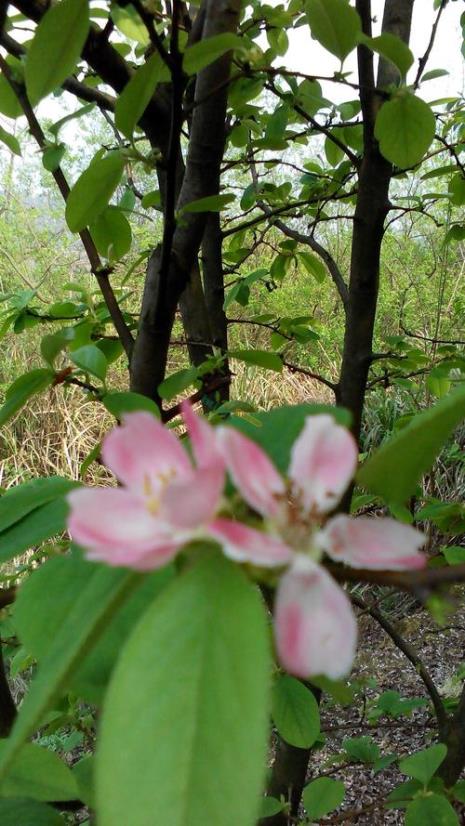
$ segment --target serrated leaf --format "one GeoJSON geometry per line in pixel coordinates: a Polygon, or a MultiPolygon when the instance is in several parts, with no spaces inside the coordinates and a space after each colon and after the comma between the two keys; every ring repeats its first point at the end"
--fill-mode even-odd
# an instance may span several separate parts
{"type": "Polygon", "coordinates": [[[117,127],[126,137],[130,139],[138,122],[143,114],[159,83],[169,80],[169,70],[156,50],[143,65],[136,71],[122,91],[117,100],[115,108],[115,123],[117,127]]]}
{"type": "Polygon", "coordinates": [[[107,566],[103,568],[95,566],[95,571],[87,585],[80,593],[79,597],[50,643],[47,654],[29,686],[29,690],[23,700],[11,733],[0,754],[0,780],[7,775],[8,771],[25,740],[32,735],[41,722],[46,711],[61,693],[78,667],[84,653],[88,653],[99,638],[112,616],[140,580],[138,576],[120,569],[113,569],[107,566]]]}
{"type": "Polygon", "coordinates": [[[300,748],[310,748],[318,738],[320,731],[320,718],[318,705],[310,689],[294,678],[287,675],[281,675],[274,683],[272,698],[272,716],[277,729],[281,737],[291,745],[300,748]]]}
{"type": "Polygon", "coordinates": [[[147,826],[147,812],[155,812],[158,822],[172,826],[215,824],[223,826],[251,826],[257,816],[266,756],[269,675],[271,667],[266,614],[258,592],[239,569],[217,554],[209,554],[185,571],[145,613],[122,652],[107,693],[101,722],[96,764],[96,808],[101,826],[115,826],[124,811],[131,812],[131,826],[147,826]],[[212,765],[216,780],[212,784],[212,765]],[[119,747],[124,736],[124,750],[119,747]]]}
{"type": "Polygon", "coordinates": [[[229,51],[239,48],[244,48],[244,42],[239,36],[225,32],[202,40],[187,48],[183,57],[183,70],[189,75],[194,75],[229,51]]]}
{"type": "Polygon", "coordinates": [[[429,105],[422,100],[406,90],[401,90],[390,100],[383,104],[378,113],[375,125],[375,135],[380,145],[380,150],[386,159],[401,168],[408,168],[419,163],[433,141],[435,132],[435,117],[429,105]]]}
{"type": "Polygon", "coordinates": [[[66,205],[66,220],[71,232],[79,232],[97,219],[107,206],[120,181],[124,168],[124,157],[118,152],[113,152],[103,158],[95,159],[80,176],[69,193],[66,205]]]}
{"type": "Polygon", "coordinates": [[[465,417],[465,389],[459,388],[448,395],[431,408],[414,416],[409,423],[390,438],[363,464],[357,475],[357,480],[361,486],[382,497],[388,503],[404,503],[414,493],[417,483],[423,474],[430,468],[441,449],[454,430],[465,417]]]}
{"type": "Polygon", "coordinates": [[[342,744],[343,748],[351,759],[365,763],[373,763],[380,758],[380,750],[378,744],[369,736],[359,736],[361,737],[348,738],[344,739],[342,744]]]}
{"type": "Polygon", "coordinates": [[[73,73],[88,34],[89,26],[89,13],[87,0],[63,0],[58,4],[50,7],[39,23],[27,54],[25,69],[25,79],[28,96],[32,104],[34,105],[59,86],[67,77],[73,73]]]}
{"type": "Polygon", "coordinates": [[[4,425],[11,417],[21,409],[32,396],[41,392],[51,385],[55,376],[54,372],[45,368],[38,368],[20,376],[14,383],[10,385],[7,391],[4,403],[0,409],[0,427],[4,425]]]}
{"type": "Polygon", "coordinates": [[[312,36],[326,49],[343,61],[352,50],[356,47],[361,29],[361,24],[359,16],[355,9],[344,0],[307,0],[305,5],[306,13],[312,36]]]}
{"type": "Polygon", "coordinates": [[[79,348],[73,351],[70,355],[71,359],[77,367],[90,374],[95,376],[103,382],[105,381],[108,364],[104,355],[96,345],[90,344],[79,348]]]}

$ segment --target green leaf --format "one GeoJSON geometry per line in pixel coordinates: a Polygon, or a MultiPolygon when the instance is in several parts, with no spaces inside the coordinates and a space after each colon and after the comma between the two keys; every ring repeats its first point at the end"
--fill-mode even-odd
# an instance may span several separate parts
{"type": "Polygon", "coordinates": [[[158,390],[160,397],[167,400],[171,399],[181,393],[186,389],[198,381],[198,369],[195,367],[182,369],[170,375],[159,385],[158,390]]]}
{"type": "Polygon", "coordinates": [[[342,745],[347,754],[351,759],[365,763],[373,763],[380,758],[380,750],[378,744],[369,736],[359,736],[361,737],[348,738],[344,739],[342,745]]]}
{"type": "Polygon", "coordinates": [[[63,126],[64,126],[71,121],[79,118],[93,111],[94,107],[94,103],[88,103],[71,113],[63,117],[50,126],[49,125],[48,130],[56,139],[63,126]]]}
{"type": "Polygon", "coordinates": [[[272,716],[277,729],[281,737],[291,745],[300,748],[310,748],[318,738],[320,731],[320,719],[318,705],[312,692],[298,680],[286,675],[281,675],[276,681],[273,688],[272,703],[272,716]]]}
{"type": "Polygon", "coordinates": [[[148,46],[149,42],[149,35],[146,27],[133,5],[129,4],[123,7],[112,3],[111,10],[111,16],[116,26],[122,34],[131,40],[134,40],[143,46],[148,46]]]}
{"type": "Polygon", "coordinates": [[[326,137],[324,147],[326,158],[330,166],[336,167],[344,157],[344,153],[342,149],[329,137],[326,137]]]}
{"type": "Polygon", "coordinates": [[[451,565],[461,564],[465,563],[465,547],[457,546],[449,546],[451,547],[444,548],[442,552],[448,564],[451,565]]]}
{"type": "Polygon", "coordinates": [[[266,613],[258,592],[239,568],[219,555],[209,554],[187,569],[146,612],[121,654],[106,697],[101,723],[101,735],[97,751],[96,780],[97,811],[100,826],[113,826],[121,820],[121,812],[131,812],[131,826],[147,826],[147,812],[156,812],[157,822],[174,826],[206,826],[251,826],[257,816],[266,757],[269,678],[271,667],[266,613]]]}
{"type": "Polygon", "coordinates": [[[311,821],[318,820],[337,808],[343,801],[345,794],[345,786],[343,782],[329,778],[322,777],[313,781],[306,786],[303,792],[303,804],[311,821]]]}
{"type": "Polygon", "coordinates": [[[262,798],[260,811],[259,815],[260,819],[265,819],[273,816],[277,814],[283,810],[284,804],[279,800],[271,796],[267,796],[262,798]]]}
{"type": "Polygon", "coordinates": [[[244,49],[244,42],[240,37],[231,33],[222,33],[202,40],[187,48],[183,57],[183,70],[189,75],[194,75],[229,51],[236,49],[244,49]]]}
{"type": "Polygon", "coordinates": [[[0,497],[0,533],[2,533],[32,511],[43,505],[64,495],[77,486],[77,483],[59,476],[53,476],[36,479],[13,487],[0,497]]]}
{"type": "Polygon", "coordinates": [[[379,448],[363,465],[357,475],[357,479],[360,485],[372,492],[383,497],[386,502],[402,504],[414,493],[417,483],[423,474],[430,468],[446,441],[465,416],[465,388],[460,388],[452,392],[429,409],[414,416],[407,425],[398,431],[379,448]]]}
{"type": "Polygon", "coordinates": [[[356,47],[361,30],[361,25],[359,16],[355,9],[349,5],[346,0],[307,0],[305,5],[308,22],[310,26],[312,35],[322,46],[343,61],[352,50],[356,47]]]}
{"type": "Polygon", "coordinates": [[[66,146],[61,143],[54,145],[48,146],[44,151],[42,155],[42,164],[47,171],[53,172],[58,168],[63,158],[66,151],[66,146]]]}
{"type": "Polygon", "coordinates": [[[106,408],[116,419],[121,420],[122,416],[126,413],[142,410],[148,411],[158,418],[160,418],[160,411],[154,401],[143,395],[133,392],[113,392],[105,395],[101,400],[106,408]]]}
{"type": "Polygon", "coordinates": [[[434,69],[427,72],[421,77],[421,83],[431,80],[438,79],[437,78],[449,75],[449,71],[444,69],[438,68],[439,69],[434,69]]]}
{"type": "Polygon", "coordinates": [[[68,512],[68,507],[63,497],[59,497],[31,511],[25,516],[3,532],[0,536],[0,562],[4,562],[17,556],[30,548],[38,546],[42,542],[64,531],[66,527],[66,520],[68,512]]]}
{"type": "Polygon", "coordinates": [[[352,686],[341,680],[333,680],[325,676],[321,676],[317,677],[312,677],[311,682],[314,685],[332,698],[335,702],[343,707],[349,706],[353,702],[355,693],[352,686]]]}
{"type": "Polygon", "coordinates": [[[0,408],[0,427],[4,425],[8,420],[24,406],[31,397],[41,392],[52,385],[56,373],[48,369],[44,368],[38,368],[20,376],[15,382],[9,386],[6,394],[4,403],[0,408]]]}
{"type": "Polygon", "coordinates": [[[414,62],[414,56],[405,42],[399,37],[391,33],[386,32],[377,37],[372,38],[362,35],[359,41],[394,64],[399,70],[402,77],[404,77],[414,62]]]}
{"type": "Polygon", "coordinates": [[[265,351],[255,349],[253,350],[235,350],[229,352],[229,356],[235,359],[277,372],[281,372],[283,365],[282,360],[279,355],[265,351]]]}
{"type": "MultiPolygon", "coordinates": [[[[29,653],[41,663],[47,655],[51,639],[55,636],[95,574],[96,563],[86,561],[77,552],[70,555],[55,557],[49,560],[32,573],[19,590],[13,611],[14,624],[21,642],[29,653]],[[47,593],[48,607],[47,612],[43,611],[43,593],[47,593]]],[[[100,704],[114,666],[125,640],[146,608],[170,581],[173,573],[171,568],[167,567],[140,578],[139,584],[115,613],[97,642],[88,655],[83,657],[69,684],[72,690],[88,702],[100,704]]]]}
{"type": "Polygon", "coordinates": [[[95,159],[80,176],[69,193],[66,205],[66,220],[71,232],[78,232],[95,221],[107,206],[120,181],[124,167],[124,157],[118,152],[113,152],[102,158],[95,159]]]}
{"type": "Polygon", "coordinates": [[[201,198],[184,205],[180,211],[182,213],[186,213],[221,212],[227,205],[235,201],[236,197],[234,194],[222,194],[218,195],[214,195],[201,198]]]}
{"type": "Polygon", "coordinates": [[[312,275],[319,284],[325,281],[327,276],[327,271],[321,259],[315,254],[308,252],[299,252],[298,257],[304,266],[308,273],[312,275]]]}
{"type": "Polygon", "coordinates": [[[444,796],[436,794],[430,794],[427,796],[417,798],[408,804],[406,811],[405,826],[425,826],[425,824],[431,824],[431,826],[459,826],[459,818],[449,802],[444,796]]]}
{"type": "MultiPolygon", "coordinates": [[[[23,108],[15,92],[6,78],[2,73],[0,76],[0,113],[10,118],[15,119],[23,114],[23,108]]],[[[15,58],[7,57],[7,63],[12,70],[22,65],[15,58]]]]}
{"type": "Polygon", "coordinates": [[[94,808],[94,771],[95,759],[93,755],[88,755],[75,763],[72,769],[74,775],[78,786],[79,798],[90,808],[94,808]]]}
{"type": "Polygon", "coordinates": [[[95,376],[103,382],[105,381],[108,364],[104,355],[96,345],[91,344],[83,346],[71,352],[70,357],[76,366],[86,372],[95,376]]]}
{"type": "Polygon", "coordinates": [[[425,785],[427,785],[445,758],[447,753],[447,747],[443,744],[437,744],[409,756],[399,761],[399,768],[402,773],[421,782],[425,785]]]}
{"type": "Polygon", "coordinates": [[[95,566],[94,572],[85,588],[79,592],[79,596],[55,635],[49,641],[48,651],[30,685],[29,690],[21,705],[11,733],[0,755],[0,781],[7,773],[9,768],[25,740],[32,735],[43,719],[44,715],[53,703],[60,695],[81,663],[84,654],[88,653],[95,644],[115,612],[140,580],[138,576],[120,569],[95,566]]]}
{"type": "Polygon", "coordinates": [[[0,800],[0,821],[3,826],[65,826],[65,822],[59,812],[48,806],[40,802],[27,799],[13,798],[0,800]]]}
{"type": "Polygon", "coordinates": [[[21,150],[20,145],[16,137],[10,133],[0,126],[0,141],[4,143],[14,154],[21,156],[21,150]]]}
{"type": "Polygon", "coordinates": [[[401,168],[408,168],[419,163],[433,140],[435,132],[435,117],[429,105],[403,88],[393,98],[382,105],[377,116],[375,126],[375,135],[380,145],[380,150],[386,159],[401,168]]]}
{"type": "MultiPolygon", "coordinates": [[[[69,800],[76,799],[78,792],[76,781],[70,769],[59,758],[56,754],[36,744],[26,744],[19,750],[8,771],[0,783],[0,797],[28,797],[42,801],[69,800]]],[[[0,762],[7,748],[7,744],[4,739],[0,744],[0,762]]]]}
{"type": "Polygon", "coordinates": [[[99,253],[111,262],[119,261],[131,248],[132,236],[131,226],[123,212],[118,207],[110,206],[105,209],[89,227],[90,232],[99,253]]]}
{"type": "Polygon", "coordinates": [[[115,108],[115,125],[127,138],[131,139],[134,130],[150,101],[159,83],[169,80],[169,70],[156,50],[143,65],[136,71],[122,91],[117,100],[115,108]]]}
{"type": "Polygon", "coordinates": [[[89,31],[89,13],[87,0],[63,0],[58,4],[50,7],[39,23],[27,54],[25,69],[26,88],[30,101],[34,105],[59,86],[68,76],[73,74],[89,31]]]}

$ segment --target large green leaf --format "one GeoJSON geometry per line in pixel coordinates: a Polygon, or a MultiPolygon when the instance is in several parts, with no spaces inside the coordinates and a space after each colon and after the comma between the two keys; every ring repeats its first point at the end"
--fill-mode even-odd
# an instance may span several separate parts
{"type": "Polygon", "coordinates": [[[89,227],[93,239],[99,253],[111,262],[119,261],[130,249],[132,241],[132,234],[131,227],[127,219],[122,210],[114,206],[108,206],[89,227]]]}
{"type": "MultiPolygon", "coordinates": [[[[56,634],[94,575],[96,565],[83,559],[77,552],[69,555],[52,558],[32,573],[21,587],[15,602],[13,615],[15,627],[21,642],[29,653],[40,662],[46,657],[50,646],[50,640],[56,634]],[[47,593],[48,612],[43,611],[43,593],[47,593]]],[[[140,579],[139,585],[119,609],[108,624],[100,639],[80,664],[70,683],[70,687],[80,696],[92,703],[100,703],[114,665],[126,638],[144,610],[172,578],[172,569],[168,567],[140,579]]]]}
{"type": "Polygon", "coordinates": [[[318,738],[320,731],[320,719],[318,705],[314,696],[310,689],[294,678],[287,675],[282,675],[276,681],[273,688],[272,716],[277,729],[282,738],[291,745],[300,748],[310,748],[318,738]]]}
{"type": "Polygon", "coordinates": [[[303,793],[303,802],[308,815],[311,821],[317,821],[338,807],[343,801],[345,794],[345,786],[343,782],[339,780],[335,780],[328,777],[321,777],[313,781],[306,786],[303,793]]]}
{"type": "Polygon", "coordinates": [[[183,57],[183,68],[187,75],[191,75],[195,74],[227,52],[237,48],[244,48],[244,42],[239,36],[225,32],[202,40],[187,48],[183,57]]]}
{"type": "Polygon", "coordinates": [[[386,159],[401,168],[408,168],[419,163],[433,140],[435,132],[435,117],[429,105],[403,88],[390,100],[383,104],[377,116],[375,126],[375,135],[380,145],[380,150],[386,159]]]}
{"type": "Polygon", "coordinates": [[[355,9],[348,4],[347,0],[308,0],[305,4],[308,22],[310,26],[312,35],[322,46],[343,61],[352,50],[356,47],[361,30],[361,24],[359,16],[355,9]]]}
{"type": "Polygon", "coordinates": [[[32,104],[36,103],[55,89],[70,75],[72,75],[88,34],[89,22],[88,0],[62,0],[58,4],[51,6],[41,20],[36,30],[35,35],[28,50],[25,69],[25,77],[27,93],[32,104]]]}
{"type": "Polygon", "coordinates": [[[398,68],[401,75],[405,76],[415,60],[411,51],[405,42],[399,37],[391,33],[386,32],[377,37],[373,38],[363,36],[359,39],[371,49],[381,55],[394,64],[398,68]]]}
{"type": "MultiPolygon", "coordinates": [[[[0,797],[28,797],[43,801],[69,800],[74,799],[79,795],[76,781],[69,767],[59,759],[56,754],[36,744],[25,744],[18,752],[7,773],[0,783],[0,797]]],[[[7,747],[7,741],[3,740],[0,744],[0,761],[7,747]]]]}
{"type": "Polygon", "coordinates": [[[416,415],[406,426],[396,433],[377,450],[362,466],[357,476],[358,482],[365,488],[374,493],[383,497],[386,502],[402,504],[413,494],[417,483],[425,472],[430,468],[441,449],[454,430],[465,417],[465,389],[461,388],[448,395],[431,408],[416,415]]]}
{"type": "Polygon", "coordinates": [[[17,138],[2,127],[0,125],[0,141],[6,145],[14,154],[21,156],[21,150],[20,145],[17,138]]]}
{"type": "Polygon", "coordinates": [[[102,158],[96,158],[80,176],[69,193],[66,205],[66,220],[71,232],[79,232],[97,219],[107,206],[120,181],[124,167],[124,159],[121,153],[115,151],[102,158]]]}
{"type": "Polygon", "coordinates": [[[327,271],[321,259],[314,253],[302,251],[298,253],[298,256],[308,273],[312,275],[318,283],[323,283],[326,279],[327,275],[327,271]]]}
{"type": "Polygon", "coordinates": [[[65,822],[59,812],[41,802],[23,798],[0,799],[0,821],[3,826],[65,826],[65,822]]]}
{"type": "Polygon", "coordinates": [[[95,570],[55,635],[50,641],[49,649],[38,670],[21,705],[11,733],[0,755],[0,780],[5,776],[25,740],[32,735],[41,722],[46,712],[63,691],[85,656],[95,644],[118,608],[140,581],[140,577],[121,569],[95,566],[95,570]]]}
{"type": "Polygon", "coordinates": [[[162,399],[169,400],[183,392],[185,389],[198,382],[198,370],[195,366],[188,368],[184,368],[170,375],[159,385],[158,390],[159,394],[162,399]]]}
{"type": "Polygon", "coordinates": [[[31,511],[26,515],[0,534],[0,562],[5,562],[19,555],[29,549],[37,546],[44,541],[64,531],[66,527],[66,520],[68,512],[68,506],[63,497],[59,497],[31,511]]]}
{"type": "Polygon", "coordinates": [[[270,456],[280,471],[284,473],[288,470],[291,448],[301,431],[308,416],[323,413],[332,415],[341,425],[350,426],[350,414],[344,409],[322,404],[303,404],[299,405],[279,407],[267,412],[253,414],[253,422],[237,417],[231,417],[227,423],[236,427],[261,446],[270,456]]]}
{"type": "Polygon", "coordinates": [[[4,403],[0,408],[0,427],[4,425],[11,417],[21,409],[32,396],[41,392],[51,385],[55,377],[55,373],[49,369],[43,368],[37,368],[21,376],[13,382],[8,389],[6,394],[4,403]]]}
{"type": "Polygon", "coordinates": [[[113,392],[105,395],[101,400],[106,408],[116,419],[120,420],[125,413],[133,412],[141,410],[145,410],[151,413],[158,418],[160,418],[160,411],[154,401],[143,395],[133,392],[113,392]]]}
{"type": "Polygon", "coordinates": [[[425,824],[430,824],[430,826],[459,826],[459,820],[457,815],[450,803],[444,796],[437,794],[429,794],[426,796],[417,798],[407,805],[405,820],[405,826],[425,826],[425,824]]]}
{"type": "Polygon", "coordinates": [[[10,488],[0,499],[0,534],[32,511],[49,502],[67,493],[78,484],[61,476],[54,476],[35,479],[10,488]]]}
{"type": "Polygon", "coordinates": [[[87,373],[89,373],[101,380],[105,381],[106,374],[108,367],[108,363],[102,351],[95,344],[89,344],[72,351],[70,357],[75,365],[87,373]]]}
{"type": "Polygon", "coordinates": [[[223,194],[208,196],[196,200],[186,204],[182,208],[182,212],[194,213],[213,212],[220,212],[229,204],[235,200],[236,196],[231,193],[225,193],[223,194]]]}
{"type": "Polygon", "coordinates": [[[267,351],[255,349],[251,349],[249,350],[235,350],[229,352],[229,356],[232,358],[267,369],[277,372],[282,372],[283,362],[279,355],[267,351]]]}
{"type": "Polygon", "coordinates": [[[130,139],[138,122],[143,114],[159,83],[169,79],[169,71],[159,54],[156,50],[149,58],[146,63],[141,66],[131,78],[118,98],[115,109],[115,122],[117,127],[124,135],[130,139]]]}
{"type": "Polygon", "coordinates": [[[175,826],[253,826],[257,816],[265,766],[268,710],[268,686],[271,666],[266,614],[258,592],[239,569],[219,555],[207,555],[185,572],[147,611],[124,648],[112,678],[103,710],[96,771],[97,816],[100,826],[113,826],[121,819],[121,812],[131,812],[131,826],[146,826],[153,822],[175,826]]]}
{"type": "Polygon", "coordinates": [[[445,759],[447,752],[447,747],[443,744],[439,743],[409,756],[399,762],[399,768],[402,773],[421,782],[425,785],[429,783],[436,771],[445,759]]]}

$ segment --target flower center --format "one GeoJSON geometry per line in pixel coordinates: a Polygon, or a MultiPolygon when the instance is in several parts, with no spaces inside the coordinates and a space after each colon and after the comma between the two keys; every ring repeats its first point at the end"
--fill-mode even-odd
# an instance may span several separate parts
{"type": "Polygon", "coordinates": [[[176,476],[176,469],[171,467],[157,474],[160,484],[157,491],[154,490],[151,479],[148,474],[144,474],[143,489],[143,493],[146,500],[146,506],[151,515],[155,516],[160,511],[160,500],[163,490],[173,481],[176,476]]]}

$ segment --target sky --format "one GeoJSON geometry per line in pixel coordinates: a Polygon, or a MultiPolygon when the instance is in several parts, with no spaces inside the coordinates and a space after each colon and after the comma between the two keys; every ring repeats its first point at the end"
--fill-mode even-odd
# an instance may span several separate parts
{"type": "MultiPolygon", "coordinates": [[[[434,46],[428,62],[427,69],[441,68],[449,70],[449,75],[433,81],[426,82],[421,90],[422,96],[428,100],[455,95],[463,91],[465,76],[464,72],[465,64],[461,52],[462,36],[460,24],[460,16],[465,10],[465,3],[461,0],[451,0],[442,14],[434,46]]],[[[283,61],[290,68],[310,74],[331,75],[339,68],[339,60],[327,53],[315,40],[309,40],[308,28],[304,26],[291,33],[289,52],[283,61]]],[[[415,0],[410,47],[416,59],[407,79],[413,81],[418,60],[426,51],[436,13],[433,6],[433,0],[415,0]]],[[[380,34],[384,5],[384,0],[373,0],[372,7],[376,20],[373,27],[373,36],[380,34]]],[[[334,84],[328,84],[325,88],[325,93],[332,99],[338,101],[347,98],[349,93],[334,84]]],[[[355,54],[349,56],[344,66],[345,70],[355,70],[355,54]]],[[[271,0],[271,5],[279,5],[279,0],[271,0]]]]}

